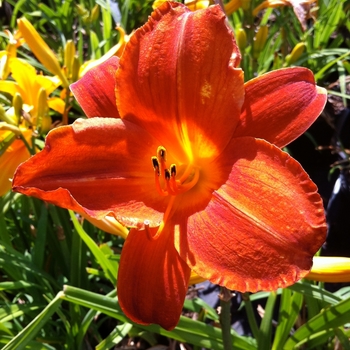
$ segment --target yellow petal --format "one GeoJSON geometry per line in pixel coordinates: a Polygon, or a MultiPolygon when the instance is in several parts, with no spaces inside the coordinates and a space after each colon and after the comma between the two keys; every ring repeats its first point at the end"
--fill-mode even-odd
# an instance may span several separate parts
{"type": "Polygon", "coordinates": [[[189,281],[189,285],[197,284],[205,281],[207,279],[205,279],[198,275],[193,271],[191,271],[190,279],[189,281]]]}
{"type": "Polygon", "coordinates": [[[311,271],[305,278],[318,281],[338,283],[339,282],[350,282],[350,258],[346,257],[319,257],[313,257],[313,266],[311,271]]]}
{"type": "Polygon", "coordinates": [[[65,109],[65,103],[61,98],[57,97],[53,97],[48,99],[48,104],[49,108],[50,108],[57,112],[61,114],[63,114],[65,109]]]}
{"type": "Polygon", "coordinates": [[[36,78],[36,82],[41,86],[39,87],[45,88],[46,91],[49,96],[61,83],[61,80],[56,76],[52,77],[41,75],[37,75],[36,78]]]}
{"type": "Polygon", "coordinates": [[[185,4],[191,11],[195,11],[200,9],[204,9],[208,7],[210,5],[210,1],[192,0],[185,0],[185,4]]]}
{"type": "Polygon", "coordinates": [[[18,19],[18,26],[21,33],[23,37],[34,54],[43,65],[52,73],[60,78],[64,87],[68,88],[69,84],[65,76],[62,71],[59,63],[54,53],[53,52],[44,41],[36,30],[32,25],[25,17],[18,19]]]}
{"type": "Polygon", "coordinates": [[[36,102],[36,97],[38,93],[40,86],[36,82],[37,75],[35,68],[28,63],[28,62],[17,59],[11,59],[11,68],[12,76],[18,84],[22,90],[21,95],[25,104],[35,106],[36,102]]]}
{"type": "Polygon", "coordinates": [[[266,0],[256,7],[253,11],[253,15],[254,17],[262,10],[268,8],[275,8],[281,6],[286,6],[290,5],[290,1],[288,0],[266,0]]]}
{"type": "Polygon", "coordinates": [[[4,81],[0,81],[0,91],[5,92],[13,96],[18,92],[22,94],[24,92],[16,82],[6,80],[4,81]]]}
{"type": "Polygon", "coordinates": [[[80,213],[80,215],[90,222],[95,226],[104,231],[111,234],[120,236],[125,239],[126,239],[127,236],[129,231],[126,227],[120,224],[114,217],[108,216],[107,216],[100,220],[93,218],[89,216],[85,213],[80,213]]]}
{"type": "MultiPolygon", "coordinates": [[[[0,177],[0,196],[4,195],[7,192],[11,189],[11,180],[18,165],[26,160],[30,157],[30,154],[23,142],[23,141],[19,139],[15,139],[13,143],[6,150],[0,157],[0,170],[1,168],[0,177]]],[[[28,143],[31,143],[32,130],[27,130],[22,133],[28,143]]],[[[8,131],[0,131],[0,142],[8,136],[10,132],[8,131]]]]}
{"type": "Polygon", "coordinates": [[[226,15],[230,15],[234,12],[238,10],[242,5],[242,4],[241,0],[232,0],[225,4],[224,3],[224,7],[226,15]]]}

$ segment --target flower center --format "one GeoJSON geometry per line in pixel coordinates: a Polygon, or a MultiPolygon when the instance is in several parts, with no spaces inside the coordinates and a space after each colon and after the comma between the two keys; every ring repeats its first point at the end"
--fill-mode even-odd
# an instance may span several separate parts
{"type": "Polygon", "coordinates": [[[152,233],[147,220],[144,223],[146,233],[149,239],[154,240],[159,237],[163,230],[166,222],[172,214],[176,195],[184,193],[194,187],[198,181],[199,177],[199,169],[190,164],[184,167],[182,165],[179,174],[176,164],[171,164],[169,168],[166,163],[167,157],[167,152],[165,148],[160,145],[157,150],[157,156],[152,157],[152,162],[154,170],[156,191],[162,196],[171,196],[164,214],[162,222],[155,233],[152,233]]]}
{"type": "Polygon", "coordinates": [[[169,195],[174,196],[185,192],[189,190],[195,186],[198,181],[199,177],[199,168],[193,167],[191,163],[185,167],[185,169],[181,175],[177,175],[177,168],[176,164],[172,164],[168,168],[166,163],[167,157],[167,152],[165,148],[160,145],[157,150],[157,156],[152,157],[152,162],[154,170],[155,180],[155,185],[157,190],[160,195],[165,196],[169,195]]]}

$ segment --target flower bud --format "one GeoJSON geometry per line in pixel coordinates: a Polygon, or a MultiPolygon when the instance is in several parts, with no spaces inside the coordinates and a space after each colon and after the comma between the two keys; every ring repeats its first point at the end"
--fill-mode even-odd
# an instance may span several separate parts
{"type": "Polygon", "coordinates": [[[75,56],[73,59],[72,70],[72,81],[75,82],[79,79],[79,73],[81,65],[78,57],[75,56]]]}
{"type": "Polygon", "coordinates": [[[242,4],[241,5],[242,9],[245,11],[249,10],[251,5],[251,0],[241,0],[242,4]]]}
{"type": "Polygon", "coordinates": [[[23,101],[22,97],[20,93],[16,92],[14,96],[13,97],[12,104],[14,108],[14,112],[15,116],[17,119],[17,126],[20,122],[20,121],[22,114],[23,105],[23,101]]]}
{"type": "Polygon", "coordinates": [[[10,58],[6,53],[0,58],[0,80],[5,80],[8,76],[10,73],[10,68],[9,64],[10,58]]]}
{"type": "Polygon", "coordinates": [[[47,100],[47,96],[46,91],[43,87],[39,90],[38,97],[38,104],[37,121],[36,125],[40,133],[45,133],[49,131],[52,123],[52,120],[49,114],[49,110],[47,100]]]}
{"type": "Polygon", "coordinates": [[[239,28],[236,32],[236,40],[239,48],[241,52],[244,52],[247,45],[247,38],[245,30],[243,28],[239,28]]]}
{"type": "Polygon", "coordinates": [[[301,42],[295,46],[290,54],[286,56],[286,64],[289,65],[290,65],[296,62],[301,56],[305,50],[306,46],[305,43],[301,42]]]}
{"type": "Polygon", "coordinates": [[[90,20],[91,18],[91,23],[92,23],[98,20],[100,12],[100,6],[97,4],[96,4],[91,11],[90,20]]]}
{"type": "Polygon", "coordinates": [[[62,71],[59,63],[55,55],[36,30],[33,26],[27,19],[23,17],[17,20],[19,29],[23,37],[34,54],[38,59],[50,72],[59,77],[64,87],[68,87],[69,85],[68,81],[62,71]]]}
{"type": "Polygon", "coordinates": [[[65,46],[64,51],[64,66],[66,67],[67,71],[67,77],[69,77],[71,75],[73,62],[76,51],[75,45],[73,41],[72,40],[68,40],[65,46]]]}
{"type": "Polygon", "coordinates": [[[254,39],[253,52],[253,56],[255,59],[259,57],[260,54],[264,48],[267,40],[268,32],[268,27],[266,26],[261,26],[256,34],[254,39]]]}
{"type": "Polygon", "coordinates": [[[226,15],[230,15],[234,12],[238,10],[241,6],[242,5],[242,1],[240,0],[230,0],[228,3],[224,4],[224,8],[226,15]]]}

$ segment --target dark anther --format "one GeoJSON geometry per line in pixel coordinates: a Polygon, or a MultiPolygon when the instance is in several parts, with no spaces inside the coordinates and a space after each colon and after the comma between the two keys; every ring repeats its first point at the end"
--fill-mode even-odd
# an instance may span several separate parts
{"type": "Polygon", "coordinates": [[[164,172],[165,178],[166,180],[170,180],[171,175],[169,170],[167,169],[166,168],[164,172]]]}
{"type": "Polygon", "coordinates": [[[171,176],[176,176],[176,166],[177,165],[173,164],[170,166],[170,170],[171,176]]]}
{"type": "Polygon", "coordinates": [[[152,157],[152,163],[155,171],[158,171],[159,174],[159,163],[157,157],[152,157]]]}

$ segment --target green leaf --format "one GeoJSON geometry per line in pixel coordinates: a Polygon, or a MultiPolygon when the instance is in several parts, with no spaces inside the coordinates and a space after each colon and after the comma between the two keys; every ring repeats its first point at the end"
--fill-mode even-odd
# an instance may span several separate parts
{"type": "Polygon", "coordinates": [[[292,349],[303,344],[304,344],[318,333],[335,328],[339,327],[350,321],[350,298],[342,301],[325,309],[320,313],[311,319],[303,325],[295,332],[293,336],[289,338],[284,347],[285,350],[292,349]]]}
{"type": "Polygon", "coordinates": [[[206,316],[207,317],[213,320],[218,321],[219,321],[219,317],[216,311],[203,300],[199,298],[193,298],[195,299],[191,299],[185,300],[184,307],[184,308],[194,312],[200,313],[202,311],[200,310],[205,310],[206,316]]]}
{"type": "Polygon", "coordinates": [[[258,350],[267,350],[271,349],[271,340],[273,321],[273,313],[274,307],[277,297],[277,293],[275,292],[271,292],[267,300],[266,306],[265,307],[264,314],[260,327],[260,331],[258,341],[258,350]]]}
{"type": "Polygon", "coordinates": [[[332,304],[336,304],[342,300],[342,298],[332,293],[327,291],[324,289],[305,281],[301,282],[298,282],[293,285],[288,287],[288,289],[295,291],[304,295],[307,296],[320,300],[326,303],[332,304]]]}
{"type": "Polygon", "coordinates": [[[20,350],[25,348],[27,344],[31,341],[42,328],[51,318],[52,316],[61,304],[62,300],[60,299],[61,295],[61,291],[45,308],[42,312],[38,315],[21,331],[2,348],[2,350],[20,350]]]}
{"type": "Polygon", "coordinates": [[[123,323],[122,325],[118,325],[108,336],[107,338],[106,338],[96,346],[96,350],[102,350],[114,348],[117,344],[121,342],[122,340],[129,332],[132,329],[133,325],[129,323],[123,323]]]}
{"type": "Polygon", "coordinates": [[[45,251],[46,237],[48,217],[48,212],[46,203],[42,203],[41,208],[40,215],[37,228],[35,244],[32,253],[32,260],[35,265],[39,268],[43,267],[45,251]]]}
{"type": "Polygon", "coordinates": [[[97,59],[101,57],[102,56],[100,48],[100,41],[97,35],[94,31],[90,30],[90,36],[91,54],[91,58],[93,59],[97,59]]]}
{"type": "Polygon", "coordinates": [[[69,211],[70,216],[73,222],[73,224],[78,234],[88,247],[98,262],[101,266],[106,275],[113,285],[116,285],[117,270],[115,266],[104,254],[91,237],[87,234],[79,223],[73,211],[69,211]]]}
{"type": "MultiPolygon", "coordinates": [[[[137,325],[137,327],[180,341],[215,350],[224,350],[221,335],[221,330],[205,324],[201,322],[195,321],[185,317],[181,317],[177,327],[172,331],[167,331],[156,325],[145,326],[141,325],[137,325]]],[[[93,309],[117,319],[121,322],[135,324],[125,316],[121,310],[117,299],[79,289],[69,286],[65,286],[62,299],[93,309]]],[[[246,337],[239,336],[232,330],[232,336],[234,349],[241,350],[252,350],[257,348],[254,340],[246,337]]]]}
{"type": "Polygon", "coordinates": [[[279,311],[279,315],[278,322],[273,343],[272,350],[278,350],[283,348],[283,346],[291,332],[292,328],[296,321],[298,317],[303,304],[303,294],[296,292],[292,292],[292,290],[285,287],[282,291],[279,311]]]}

